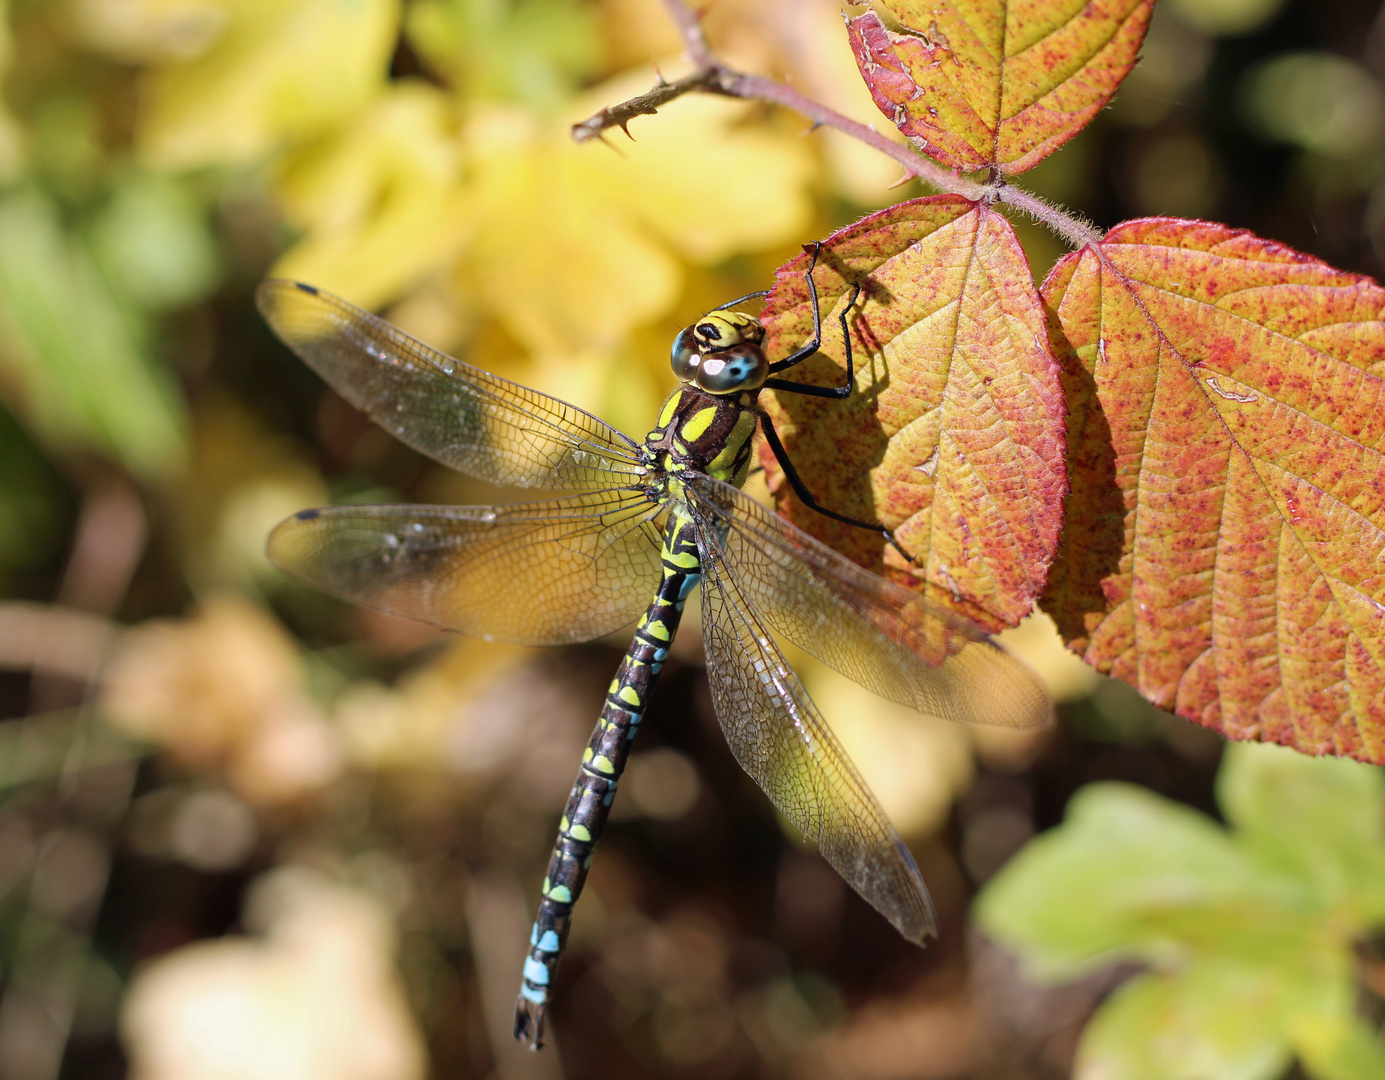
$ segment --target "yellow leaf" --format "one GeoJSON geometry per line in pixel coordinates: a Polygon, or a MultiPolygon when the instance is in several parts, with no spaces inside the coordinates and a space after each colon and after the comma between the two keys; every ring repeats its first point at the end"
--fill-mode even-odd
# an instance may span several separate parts
{"type": "MultiPolygon", "coordinates": [[[[479,229],[465,269],[466,287],[482,295],[511,335],[537,355],[561,355],[585,349],[615,349],[637,327],[669,312],[683,285],[679,256],[704,264],[789,242],[806,228],[811,210],[807,189],[814,169],[810,151],[795,133],[742,125],[749,107],[745,103],[690,96],[641,129],[639,143],[621,142],[618,155],[601,146],[573,144],[565,124],[543,125],[516,109],[480,113],[468,130],[467,143],[476,178],[479,229]]],[[[566,118],[576,119],[649,88],[649,73],[642,71],[599,87],[566,118]]]]}
{"type": "Polygon", "coordinates": [[[482,114],[468,131],[467,143],[474,160],[478,229],[466,269],[469,287],[474,288],[514,338],[535,354],[574,352],[585,347],[612,348],[624,338],[632,326],[660,315],[672,305],[681,284],[681,271],[675,260],[634,224],[627,208],[591,181],[582,152],[608,153],[604,148],[572,146],[564,128],[541,128],[516,109],[482,114]]]}
{"type": "Polygon", "coordinates": [[[280,144],[316,135],[353,115],[383,86],[397,35],[400,0],[227,0],[227,24],[217,43],[202,55],[166,66],[151,75],[145,89],[145,106],[137,135],[141,152],[156,167],[181,168],[252,162],[280,144]]]}
{"type": "MultiPolygon", "coordinates": [[[[601,147],[583,146],[580,160],[592,179],[641,223],[691,261],[708,265],[742,252],[761,250],[789,241],[805,230],[812,210],[807,189],[815,169],[811,148],[801,136],[802,126],[779,130],[764,123],[746,124],[753,105],[707,95],[689,95],[660,112],[658,121],[639,126],[634,143],[618,134],[620,154],[598,153],[601,147]]],[[[574,111],[573,119],[582,119],[602,103],[624,100],[648,89],[648,71],[639,70],[605,85],[574,111]]]]}
{"type": "Polygon", "coordinates": [[[341,134],[288,160],[277,190],[286,216],[306,234],[277,262],[271,274],[306,281],[342,294],[365,307],[375,307],[395,299],[419,278],[449,258],[465,238],[472,221],[471,200],[460,187],[460,147],[448,99],[438,89],[423,83],[397,83],[341,134]]]}

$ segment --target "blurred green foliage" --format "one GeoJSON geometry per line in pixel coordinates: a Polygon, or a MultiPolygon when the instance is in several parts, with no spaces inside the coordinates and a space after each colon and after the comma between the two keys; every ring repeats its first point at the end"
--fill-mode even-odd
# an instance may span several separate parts
{"type": "Polygon", "coordinates": [[[1076,1076],[1158,1080],[1268,1080],[1281,1074],[1295,1055],[1311,1078],[1353,1080],[1385,1076],[1385,1047],[1357,1010],[1356,944],[1385,925],[1385,778],[1379,769],[1345,760],[1310,759],[1280,747],[1237,743],[1226,749],[1216,795],[1228,826],[1134,785],[1092,784],[1072,798],[1064,825],[1033,840],[985,889],[973,910],[983,930],[1019,952],[1034,974],[1051,980],[1072,977],[1116,960],[1135,961],[1147,969],[1126,981],[1088,1023],[1078,1054],[1076,1076]]]}

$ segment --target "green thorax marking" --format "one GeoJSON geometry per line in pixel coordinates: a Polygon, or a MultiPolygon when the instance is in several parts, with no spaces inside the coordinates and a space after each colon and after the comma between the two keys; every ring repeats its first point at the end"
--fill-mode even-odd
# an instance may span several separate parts
{"type": "Polygon", "coordinates": [[[754,391],[731,395],[712,395],[690,384],[675,390],[661,408],[658,427],[647,435],[644,448],[670,472],[692,469],[737,486],[743,483],[750,464],[751,446],[757,420],[754,391]]]}

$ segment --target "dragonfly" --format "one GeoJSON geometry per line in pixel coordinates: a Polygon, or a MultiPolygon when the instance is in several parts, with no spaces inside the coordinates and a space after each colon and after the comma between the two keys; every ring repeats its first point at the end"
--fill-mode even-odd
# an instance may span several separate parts
{"type": "Polygon", "coordinates": [[[767,293],[753,293],[709,312],[675,336],[670,363],[678,384],[639,443],[584,410],[442,354],[365,311],[308,284],[269,279],[257,290],[258,307],[275,332],[340,395],[402,441],[442,464],[494,484],[538,489],[555,497],[494,506],[348,505],[304,510],[276,526],[268,541],[268,556],[282,570],[343,599],[474,636],[531,645],[561,645],[592,640],[634,623],[633,638],[611,682],[560,822],[523,968],[513,1027],[516,1039],[540,1048],[556,970],[579,895],[657,676],[665,663],[689,594],[700,584],[706,665],[716,716],[737,762],[846,881],[908,940],[921,945],[938,931],[935,911],[915,861],[781,652],[779,636],[885,698],[961,723],[1033,728],[1050,720],[1051,700],[1029,668],[975,626],[838,554],[743,493],[758,429],[804,503],[839,521],[889,531],[820,505],[798,475],[758,397],[762,390],[843,398],[854,388],[847,315],[862,287],[857,283],[837,315],[846,348],[847,382],[839,387],[812,386],[777,377],[820,350],[823,330],[809,245],[807,280],[813,308],[813,336],[789,356],[771,363],[764,350],[765,325],[736,306],[767,293]]]}

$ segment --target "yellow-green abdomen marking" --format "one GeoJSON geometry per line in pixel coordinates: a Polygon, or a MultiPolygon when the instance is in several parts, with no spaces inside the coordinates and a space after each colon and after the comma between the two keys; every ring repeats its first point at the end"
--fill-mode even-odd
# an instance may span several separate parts
{"type": "Polygon", "coordinates": [[[677,512],[669,518],[662,551],[663,576],[646,615],[640,620],[631,644],[612,683],[568,801],[543,887],[515,1013],[514,1033],[517,1038],[531,1038],[536,1047],[541,1044],[543,1022],[553,978],[569,930],[572,908],[582,890],[594,847],[601,834],[645,706],[679,624],[686,598],[702,576],[691,523],[677,512]]]}

